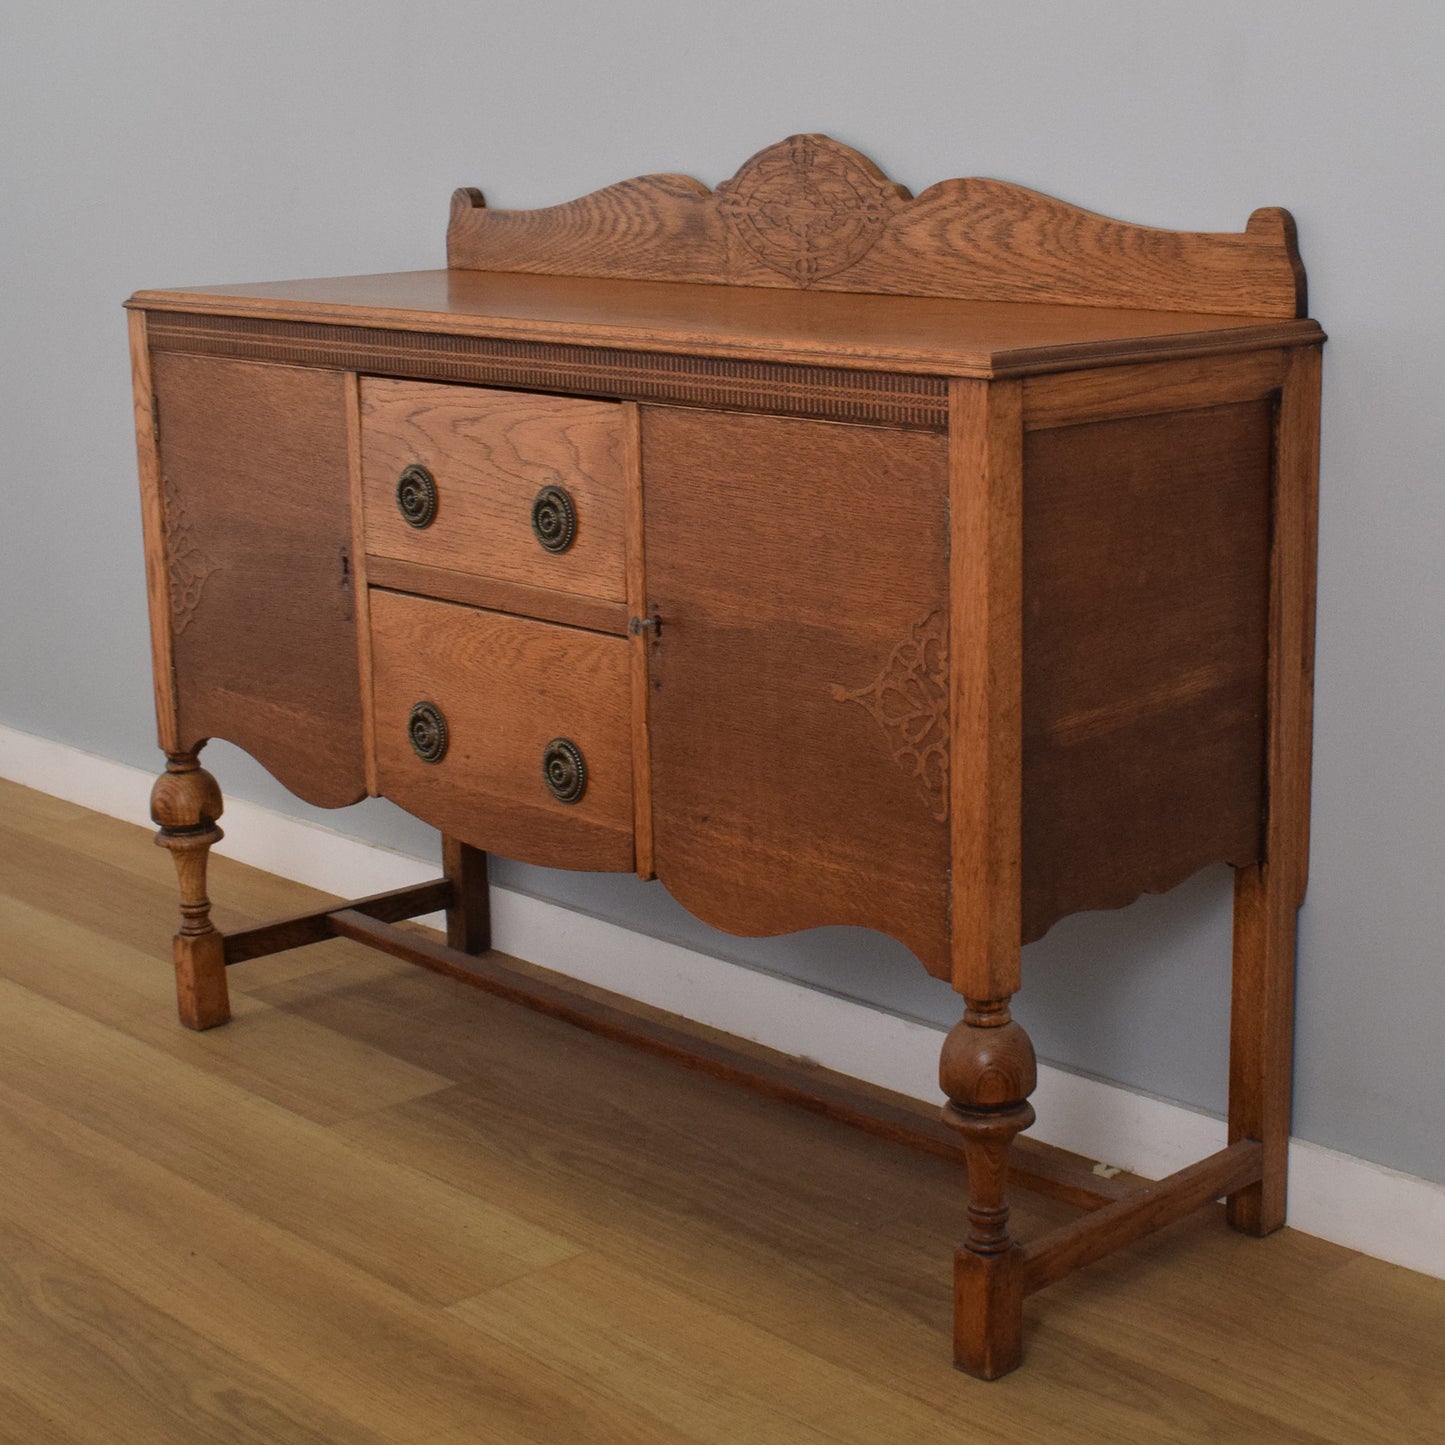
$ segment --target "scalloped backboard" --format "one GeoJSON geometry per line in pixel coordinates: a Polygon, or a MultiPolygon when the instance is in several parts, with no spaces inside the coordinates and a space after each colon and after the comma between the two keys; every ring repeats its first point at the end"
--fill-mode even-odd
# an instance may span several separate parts
{"type": "Polygon", "coordinates": [[[448,265],[462,269],[1139,309],[1280,318],[1305,315],[1305,279],[1290,213],[1276,207],[1256,210],[1242,233],[1193,233],[1150,228],[1111,219],[1014,184],[979,178],[942,181],[915,198],[861,154],[822,135],[795,135],[760,152],[715,191],[682,175],[653,175],[622,182],[563,205],[533,210],[488,210],[475,189],[455,192],[448,234],[448,265]]]}

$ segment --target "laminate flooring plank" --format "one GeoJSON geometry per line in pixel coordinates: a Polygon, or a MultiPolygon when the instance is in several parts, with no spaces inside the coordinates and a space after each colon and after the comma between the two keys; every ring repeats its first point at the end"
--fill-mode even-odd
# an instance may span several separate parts
{"type": "Polygon", "coordinates": [[[1169,1377],[1226,1393],[1273,1419],[1276,1433],[1292,1427],[1328,1440],[1445,1438],[1445,1284],[1291,1230],[1260,1242],[1217,1227],[1222,1208],[1216,1206],[1053,1286],[1041,1297],[1051,1302],[1050,1323],[1132,1362],[1169,1360],[1169,1377]],[[1362,1271],[1372,1276],[1357,1295],[1351,1284],[1362,1271]]]}
{"type": "MultiPolygon", "coordinates": [[[[41,1221],[48,1245],[93,1268],[214,1345],[396,1445],[474,1445],[492,1441],[534,1445],[669,1444],[686,1437],[590,1393],[555,1369],[499,1341],[485,1341],[472,1329],[236,1203],[191,1183],[62,1112],[0,1082],[0,1219],[41,1221]]],[[[144,1135],[149,1122],[138,1118],[133,1132],[144,1135]]]]}
{"type": "MultiPolygon", "coordinates": [[[[0,810],[0,884],[8,895],[93,931],[102,942],[120,943],[164,964],[170,960],[170,938],[176,928],[178,891],[173,882],[168,891],[159,875],[152,880],[130,869],[79,858],[74,850],[48,836],[11,827],[5,813],[0,810]]],[[[133,829],[138,845],[144,830],[133,829]]]]}
{"type": "MultiPolygon", "coordinates": [[[[998,1392],[947,1369],[951,1337],[948,1259],[954,1238],[962,1230],[962,1183],[941,1160],[914,1174],[916,1196],[953,1220],[928,1241],[883,1223],[853,1232],[820,1226],[809,1239],[792,1212],[761,1191],[754,1206],[736,1203],[719,1212],[708,1198],[710,1176],[693,1171],[693,1196],[680,1191],[664,1204],[631,1195],[623,1162],[614,1188],[588,1164],[570,1183],[555,1167],[509,1169],[479,1132],[483,1112],[462,1107],[467,1091],[459,1090],[337,1126],[339,1132],[464,1187],[483,1187],[517,1211],[587,1242],[596,1255],[664,1288],[688,1295],[700,1311],[717,1310],[799,1348],[862,1384],[884,1387],[936,1411],[963,1412],[978,1430],[997,1429],[1004,1439],[1073,1439],[1080,1415],[1109,1420],[1109,1440],[1147,1445],[1157,1441],[1214,1439],[1225,1425],[1250,1440],[1271,1423],[1268,1416],[1192,1386],[1178,1386],[1166,1370],[1136,1366],[1098,1341],[1080,1341],[1053,1330],[1047,1293],[1028,1304],[1030,1361],[1038,1368],[1015,1376],[998,1392]],[[1028,1406],[1020,1418],[1020,1391],[1028,1406]]],[[[797,1171],[811,1174],[815,1154],[796,1148],[792,1157],[797,1171]]],[[[876,1180],[865,1166],[853,1185],[867,1195],[876,1180]]],[[[568,1145],[553,1143],[554,1159],[575,1158],[568,1145]]],[[[906,1169],[923,1158],[897,1149],[906,1169]]]]}
{"type": "MultiPolygon", "coordinates": [[[[7,941],[0,958],[0,976],[213,1076],[230,1081],[307,1118],[328,1124],[451,1086],[451,1079],[240,993],[234,1000],[232,1024],[200,1035],[179,1025],[175,1016],[173,971],[168,963],[112,941],[106,948],[91,930],[0,892],[0,933],[7,941]]],[[[361,978],[372,977],[362,960],[361,978]]]]}
{"type": "MultiPolygon", "coordinates": [[[[962,1178],[955,1166],[878,1143],[784,1107],[775,1125],[768,1102],[677,1073],[669,1088],[665,1066],[615,1050],[600,1064],[569,1057],[561,1026],[528,1018],[508,1028],[480,1003],[487,1021],[468,1028],[466,1004],[416,1011],[407,996],[431,985],[419,978],[338,992],[315,1006],[333,1024],[370,1036],[375,1024],[406,1052],[413,1029],[464,1087],[337,1127],[347,1137],[507,1204],[512,1210],[581,1240],[606,1257],[788,1338],[836,1364],[937,1403],[941,1386],[934,1363],[947,1354],[947,1252],[962,1227],[962,1178]],[[861,1232],[839,1222],[802,1236],[781,1193],[798,1176],[871,1212],[861,1232]],[[769,1149],[747,1151],[747,1140],[779,1138],[781,1182],[758,1184],[769,1149]],[[450,1027],[470,1034],[472,1063],[451,1059],[450,1027]],[[578,1106],[574,1086],[583,1071],[606,1082],[578,1106]],[[513,1046],[552,1062],[539,1074],[510,1055],[513,1046]],[[657,1078],[614,1078],[612,1070],[653,1070],[657,1078]],[[744,1185],[733,1194],[733,1155],[744,1185]],[[565,1092],[547,1081],[552,1074],[571,1083],[565,1092]],[[690,1123],[707,1118],[706,1139],[690,1123]],[[808,1134],[838,1137],[821,1147],[808,1134]]],[[[1278,1440],[1370,1438],[1357,1410],[1343,1432],[1328,1405],[1310,1400],[1308,1361],[1260,1348],[1272,1324],[1268,1287],[1241,1306],[1220,1279],[1230,1269],[1252,1280],[1271,1278],[1270,1262],[1288,1250],[1276,1277],[1290,1289],[1337,1268],[1349,1252],[1293,1233],[1263,1243],[1232,1234],[1216,1207],[1028,1302],[1029,1348],[1038,1368],[1016,1376],[1036,1417],[1067,1433],[1081,1408],[1107,1412],[1115,1438],[1141,1441],[1209,1438],[1213,1429],[1278,1440]],[[1189,1291],[1159,1308],[1160,1272],[1184,1266],[1202,1245],[1211,1268],[1192,1277],[1189,1291]],[[1196,1315],[1214,1320],[1219,1339],[1212,1372],[1194,1344],[1196,1315]],[[1287,1367],[1287,1379],[1250,1386],[1262,1358],[1287,1367]],[[1094,1277],[1118,1322],[1088,1309],[1094,1277]],[[1157,1364],[1173,1346],[1189,1366],[1182,1379],[1157,1364]],[[1241,1308],[1254,1312],[1260,1328],[1230,1329],[1241,1308]]],[[[1060,1207],[1020,1192],[1017,1218],[1024,1236],[1057,1222],[1060,1207]]],[[[1347,1347],[1336,1376],[1352,1389],[1347,1347]]],[[[1402,1339],[1404,1361],[1420,1355],[1402,1339]]],[[[1445,1286],[1432,1292],[1445,1308],[1445,1286]]],[[[589,1039],[577,1047],[603,1052],[589,1039]]]]}
{"type": "Polygon", "coordinates": [[[38,834],[55,827],[75,823],[116,822],[80,805],[0,777],[0,821],[9,826],[17,826],[38,834]]]}
{"type": "Polygon", "coordinates": [[[1048,1317],[1051,1330],[1070,1336],[1080,1348],[1105,1348],[1130,1374],[1165,1369],[1170,1390],[1190,1389],[1218,1396],[1217,1412],[1229,1405],[1250,1410],[1259,1420],[1259,1439],[1354,1441],[1445,1439],[1445,1293],[1431,1288],[1432,1305],[1411,1315],[1401,1290],[1390,1308],[1378,1307],[1372,1320],[1364,1309],[1339,1308],[1343,1249],[1301,1236],[1282,1238],[1273,1258],[1253,1261],[1218,1226],[1223,1209],[1217,1205],[1200,1220],[1186,1221],[1158,1235],[1147,1255],[1112,1269],[1110,1260],[1063,1283],[1048,1317]]]}
{"type": "MultiPolygon", "coordinates": [[[[46,863],[59,855],[56,850],[98,866],[100,874],[121,873],[142,887],[176,893],[174,865],[167,852],[154,846],[155,829],[91,813],[8,781],[0,780],[0,847],[31,846],[46,863]]],[[[304,908],[323,895],[294,882],[238,863],[216,852],[210,856],[220,869],[234,872],[226,899],[213,901],[248,919],[264,917],[280,899],[283,910],[294,899],[304,908]]],[[[129,913],[137,915],[132,921],[145,921],[143,909],[122,909],[114,922],[125,922],[129,913]]],[[[164,936],[174,925],[170,917],[151,920],[164,936]]]]}
{"type": "MultiPolygon", "coordinates": [[[[0,872],[14,893],[41,907],[59,904],[59,911],[154,957],[166,969],[170,965],[170,935],[176,924],[177,883],[170,854],[153,846],[153,830],[92,813],[0,779],[0,872]],[[93,890],[101,890],[100,906],[87,899],[64,901],[67,878],[76,865],[84,867],[93,890]]],[[[332,901],[331,896],[238,862],[212,850],[208,876],[215,924],[224,930],[244,927],[289,913],[306,911],[332,901]]],[[[233,991],[252,982],[270,982],[328,968],[355,952],[355,945],[337,940],[252,961],[228,971],[233,991]]]]}
{"type": "MultiPolygon", "coordinates": [[[[72,1419],[62,1420],[54,1411],[32,1403],[30,1396],[41,1388],[22,1366],[6,1372],[10,1383],[0,1380],[0,1445],[93,1445],[113,1445],[113,1436],[103,1442],[98,1436],[78,1433],[78,1423],[72,1419]]],[[[0,1330],[7,1327],[0,1322],[0,1330]]]]}
{"type": "MultiPolygon", "coordinates": [[[[171,935],[177,922],[177,887],[174,866],[169,854],[153,845],[153,830],[103,816],[0,779],[0,874],[12,893],[38,906],[59,906],[57,911],[151,955],[169,977],[171,935]],[[85,866],[91,894],[99,890],[102,898],[66,899],[68,880],[77,865],[85,866]]],[[[212,850],[208,874],[214,923],[225,932],[335,903],[336,897],[241,863],[212,850]]],[[[227,970],[233,993],[365,960],[394,972],[409,966],[340,938],[246,962],[227,970]]]]}
{"type": "MultiPolygon", "coordinates": [[[[124,1441],[163,1445],[387,1445],[382,1436],[319,1405],[275,1377],[250,1366],[96,1271],[66,1256],[20,1225],[0,1220],[0,1353],[6,1377],[26,1389],[33,1417],[56,1422],[51,1437],[0,1433],[0,1440],[65,1439],[103,1445],[124,1441]]],[[[14,1431],[15,1417],[1,1416],[0,1432],[14,1431]]]]}
{"type": "MultiPolygon", "coordinates": [[[[536,1358],[564,1362],[570,1373],[601,1393],[618,1393],[705,1445],[782,1441],[804,1445],[846,1441],[846,1445],[894,1445],[950,1438],[961,1422],[912,1398],[830,1364],[793,1343],[592,1255],[584,1255],[452,1307],[448,1312],[491,1337],[518,1345],[536,1358]]],[[[1006,1435],[969,1421],[968,1439],[983,1445],[1042,1444],[1048,1437],[1020,1422],[1006,1435]]]]}
{"type": "MultiPolygon", "coordinates": [[[[168,954],[160,959],[131,945],[98,935],[93,930],[15,895],[15,880],[0,873],[0,977],[107,1026],[121,1030],[133,1021],[164,1020],[175,1023],[175,982],[168,954]]],[[[271,1010],[259,1000],[239,999],[235,1011],[242,1016],[271,1010]]]]}
{"type": "MultiPolygon", "coordinates": [[[[771,1236],[797,1217],[812,1237],[824,1219],[833,1234],[877,1226],[911,1207],[917,1186],[910,1149],[889,1149],[881,1155],[870,1136],[703,1074],[673,1065],[445,979],[416,971],[293,1006],[312,1021],[436,1069],[465,1087],[449,1095],[448,1109],[467,1115],[482,1149],[498,1162],[508,1159],[555,1171],[569,1185],[621,1191],[639,1208],[666,1206],[676,1198],[724,1223],[765,1213],[761,1201],[773,1202],[771,1236]],[[798,1149],[808,1149],[809,1168],[797,1168],[798,1149]],[[590,1083],[584,1091],[575,1084],[583,1070],[590,1083]]],[[[1024,1207],[1041,1219],[1063,1220],[1072,1210],[1028,1196],[1024,1207]]],[[[257,996],[283,1008],[285,990],[262,990],[257,996]]],[[[956,1181],[963,1171],[945,1161],[935,1161],[956,1181]]]]}
{"type": "Polygon", "coordinates": [[[411,1169],[367,1156],[327,1129],[5,981],[0,981],[0,1046],[6,1082],[201,1186],[218,1193],[426,1302],[446,1304],[577,1252],[574,1243],[411,1169]]]}
{"type": "MultiPolygon", "coordinates": [[[[1025,1370],[988,1386],[949,1369],[949,1252],[964,1226],[960,1168],[651,1058],[340,940],[232,968],[238,1016],[226,1029],[191,1036],[174,1024],[168,949],[176,902],[170,863],[145,832],[0,782],[0,1445],[169,1445],[170,1439],[382,1440],[399,1445],[825,1440],[1071,1442],[1445,1442],[1445,1285],[1288,1230],[1262,1242],[1233,1234],[1207,1209],[1028,1300],[1025,1370]],[[253,1415],[257,1394],[277,1413],[253,1415]]],[[[323,895],[216,858],[215,887],[241,924],[309,907],[323,895]]],[[[1017,1191],[1015,1223],[1025,1239],[1071,1215],[1062,1205],[1017,1191]]]]}

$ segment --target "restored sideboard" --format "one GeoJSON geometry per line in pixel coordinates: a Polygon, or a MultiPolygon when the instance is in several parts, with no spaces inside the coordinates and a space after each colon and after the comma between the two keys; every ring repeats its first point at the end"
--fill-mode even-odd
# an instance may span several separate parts
{"type": "Polygon", "coordinates": [[[680,175],[645,176],[544,211],[490,211],[474,190],[453,197],[446,270],[138,294],[129,302],[160,742],[168,757],[153,812],[181,873],[182,921],[174,952],[183,1022],[204,1029],[227,1019],[226,964],[341,933],[437,965],[475,959],[488,948],[485,852],[563,868],[636,871],[716,927],[751,936],[846,923],[890,933],[965,999],[942,1056],[941,1081],[969,1163],[967,1234],[956,1254],[956,1362],[987,1378],[1019,1363],[1023,1295],[1206,1201],[1226,1195],[1235,1227],[1262,1234],[1283,1223],[1290,1094],[1294,920],[1306,883],[1320,328],[1304,317],[1304,278],[1287,212],[1257,210],[1241,234],[1174,233],[1116,222],[1007,183],[949,180],[913,198],[859,154],[820,136],[795,136],[758,154],[716,191],[680,175]],[[1010,1237],[1005,1183],[1012,1139],[1033,1120],[1034,1052],[1009,1010],[1024,944],[1073,911],[1120,906],[1222,861],[1236,870],[1229,1147],[1165,1181],[1098,1198],[1078,1222],[1024,1245],[1010,1237]],[[222,801],[196,754],[214,736],[241,745],[299,797],[329,808],[381,794],[442,831],[445,875],[437,883],[224,937],[210,925],[204,871],[222,801]],[[449,911],[447,948],[395,923],[443,906],[449,911]]]}

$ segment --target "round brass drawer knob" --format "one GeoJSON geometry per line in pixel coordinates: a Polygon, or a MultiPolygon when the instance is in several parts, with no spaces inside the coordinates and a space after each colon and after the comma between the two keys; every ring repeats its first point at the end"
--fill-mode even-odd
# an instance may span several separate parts
{"type": "Polygon", "coordinates": [[[531,508],[531,520],[534,533],[543,549],[556,553],[564,552],[574,543],[578,519],[573,499],[565,489],[556,485],[547,485],[537,493],[531,508]]]}
{"type": "Polygon", "coordinates": [[[565,804],[576,804],[582,797],[587,787],[587,772],[583,755],[573,742],[564,738],[556,738],[547,744],[543,754],[542,769],[546,786],[554,798],[565,804]]]}
{"type": "Polygon", "coordinates": [[[408,737],[414,752],[424,762],[432,764],[439,763],[446,754],[449,742],[448,727],[444,715],[436,705],[428,700],[416,704],[410,711],[407,725],[408,737]]]}
{"type": "Polygon", "coordinates": [[[438,492],[436,482],[427,468],[419,464],[411,464],[404,468],[399,477],[396,488],[396,500],[399,511],[408,525],[416,529],[425,529],[435,520],[438,504],[438,492]]]}

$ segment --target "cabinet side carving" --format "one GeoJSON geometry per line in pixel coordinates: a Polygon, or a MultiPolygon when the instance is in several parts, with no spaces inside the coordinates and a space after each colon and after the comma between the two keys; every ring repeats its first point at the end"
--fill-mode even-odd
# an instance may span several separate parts
{"type": "Polygon", "coordinates": [[[872,682],[856,690],[834,683],[830,689],[835,701],[860,703],[880,727],[901,770],[916,781],[935,821],[944,822],[948,815],[948,773],[947,652],[942,610],[936,610],[912,627],[908,638],[896,646],[886,666],[872,682]]]}
{"type": "Polygon", "coordinates": [[[193,524],[183,495],[167,475],[162,482],[165,516],[166,556],[170,583],[170,600],[175,634],[183,633],[194,618],[208,580],[219,568],[195,537],[193,524]]]}

